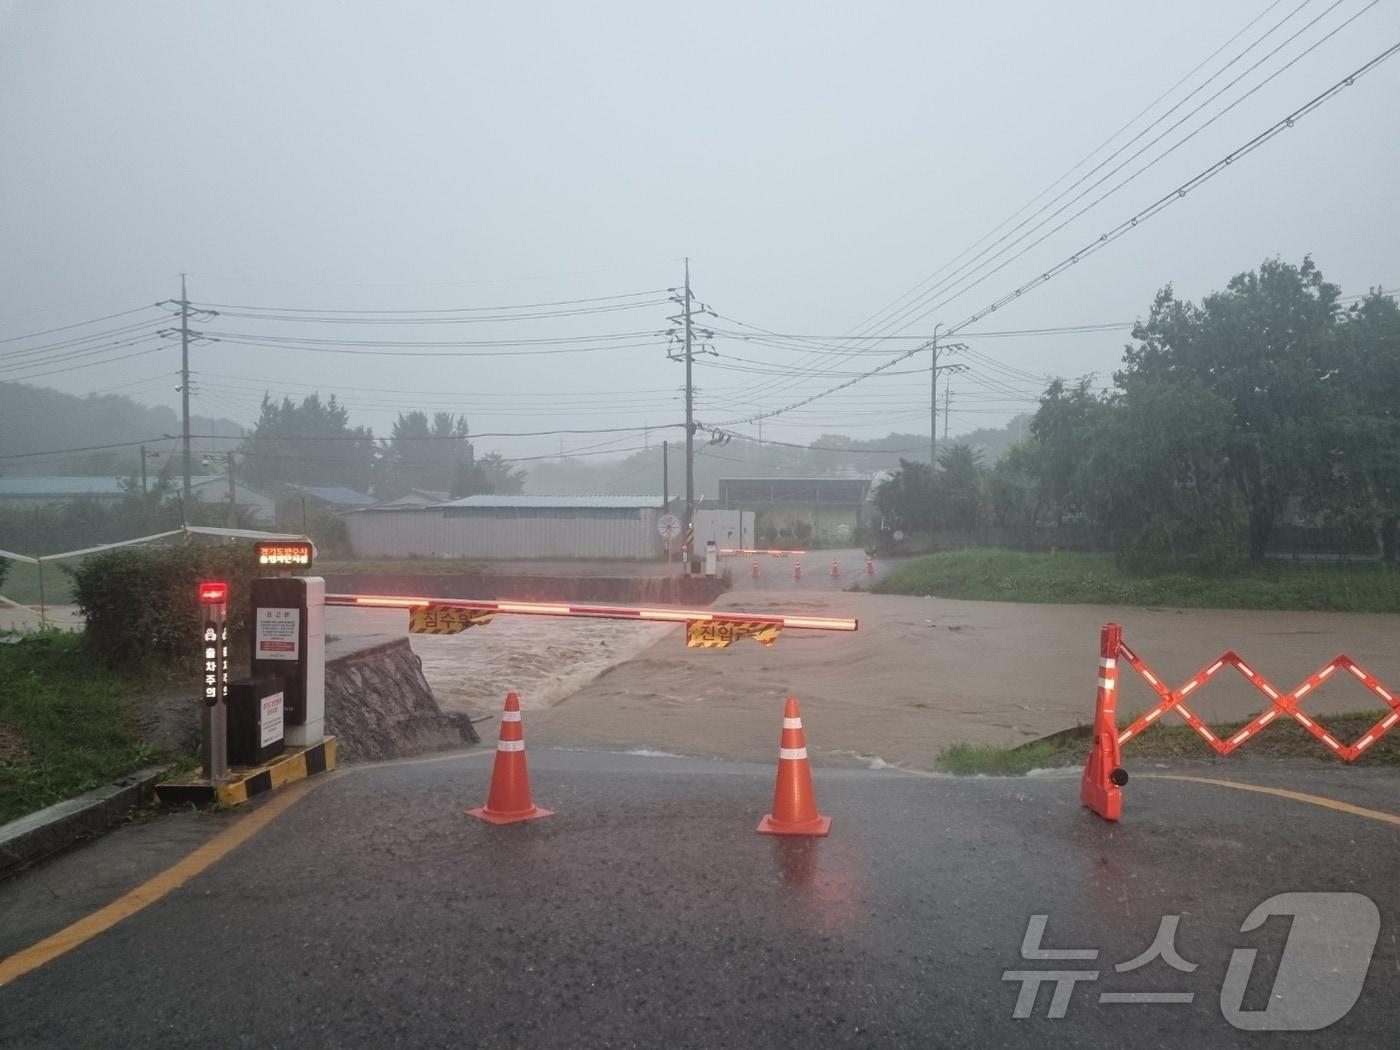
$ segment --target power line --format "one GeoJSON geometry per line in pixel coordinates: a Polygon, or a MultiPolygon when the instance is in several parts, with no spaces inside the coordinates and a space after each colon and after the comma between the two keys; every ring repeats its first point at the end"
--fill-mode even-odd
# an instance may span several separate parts
{"type": "MultiPolygon", "coordinates": [[[[1109,188],[1063,221],[1021,248],[992,269],[971,280],[916,316],[900,318],[907,324],[916,324],[982,283],[1059,232],[1148,171],[1260,90],[1377,4],[1379,0],[1371,2],[1202,123],[1187,133],[1141,167],[1109,188]]],[[[965,275],[969,277],[1023,242],[1116,174],[1231,88],[1345,0],[1337,0],[1324,12],[1197,107],[1110,171],[1069,200],[965,275]]],[[[936,293],[931,289],[922,302],[909,308],[916,309],[936,293]]]]}
{"type": "MultiPolygon", "coordinates": [[[[1217,175],[1234,162],[1251,153],[1308,115],[1400,51],[1400,42],[1393,45],[1202,171],[1086,245],[1040,275],[1001,297],[948,330],[945,335],[955,334],[1029,291],[1045,283],[1185,197],[1190,192],[1217,175]]],[[[775,416],[805,405],[891,368],[922,350],[922,346],[912,348],[852,379],[773,411],[730,421],[720,426],[745,423],[775,416]]]]}
{"type": "MultiPolygon", "coordinates": [[[[652,289],[643,291],[578,299],[560,300],[533,303],[472,307],[375,309],[286,307],[208,302],[200,302],[194,305],[223,311],[238,310],[261,314],[318,315],[323,318],[347,314],[349,322],[362,315],[407,315],[440,314],[445,315],[487,313],[501,311],[545,309],[564,306],[582,306],[606,302],[617,302],[617,306],[603,307],[599,309],[631,309],[640,304],[619,302],[623,300],[652,296],[662,297],[641,305],[653,305],[666,302],[665,296],[675,289],[652,289]]],[[[336,317],[335,323],[348,323],[336,317]]]]}
{"type": "MultiPolygon", "coordinates": [[[[1092,169],[1069,187],[1054,198],[1049,202],[1027,218],[1006,234],[991,245],[979,252],[972,259],[958,267],[954,272],[936,283],[933,287],[921,293],[910,303],[902,307],[898,307],[899,302],[906,298],[915,291],[932,280],[937,277],[937,273],[916,286],[889,307],[879,313],[884,314],[892,314],[886,320],[882,321],[878,327],[882,329],[887,329],[900,321],[904,321],[905,325],[913,324],[927,316],[935,310],[940,308],[950,302],[955,298],[979,284],[984,280],[1002,269],[1016,259],[1019,258],[1046,238],[1044,237],[1020,251],[995,269],[979,278],[975,281],[968,284],[939,303],[913,318],[909,318],[909,314],[938,293],[940,289],[945,287],[952,282],[960,279],[965,275],[976,270],[969,271],[969,267],[990,250],[1005,241],[1006,237],[1020,229],[1033,219],[1034,219],[1066,194],[1081,184],[1095,172],[1099,170],[1116,157],[1126,148],[1135,142],[1178,108],[1186,101],[1203,88],[1246,54],[1255,46],[1270,35],[1291,18],[1306,5],[1311,0],[1304,0],[1304,4],[1301,4],[1292,11],[1283,19],[1265,33],[1261,37],[1238,54],[1216,73],[1203,84],[1199,86],[1164,114],[1153,121],[1136,136],[1113,154],[1111,156],[1100,162],[1092,169]]],[[[1273,74],[1262,83],[1253,89],[1240,99],[1238,99],[1228,107],[1205,124],[1191,133],[1151,162],[1142,169],[1109,191],[1080,212],[1078,213],[1051,233],[1057,232],[1075,218],[1079,217],[1084,212],[1095,206],[1118,189],[1145,171],[1194,135],[1217,119],[1234,106],[1267,83],[1284,70],[1282,69],[1273,74]]],[[[1262,59],[1243,74],[1209,99],[1185,118],[1170,128],[1142,150],[1130,157],[1130,159],[1113,171],[1121,170],[1121,168],[1152,145],[1177,127],[1187,119],[1225,91],[1227,90],[1264,61],[1276,54],[1278,50],[1297,37],[1300,33],[1305,31],[1317,22],[1320,18],[1324,16],[1344,0],[1335,0],[1331,7],[1324,11],[1323,15],[1304,26],[1303,29],[1296,33],[1263,59],[1262,59]]],[[[1286,69],[1299,59],[1324,42],[1346,25],[1372,6],[1378,0],[1372,0],[1372,4],[1368,6],[1328,34],[1314,44],[1282,68],[1286,69]]],[[[1017,243],[1029,236],[1036,230],[1041,228],[1069,205],[1065,205],[1046,219],[1039,222],[1029,231],[1020,237],[1017,241],[998,252],[992,258],[994,259],[1003,254],[1017,243]]],[[[836,364],[850,354],[844,354],[834,348],[829,350],[820,351],[817,356],[836,357],[836,364]]],[[[778,384],[775,388],[771,383],[769,393],[782,389],[791,388],[794,384],[790,383],[786,384],[778,384]]],[[[1094,186],[1101,185],[1104,180],[1111,176],[1113,172],[1098,181],[1094,186]]],[[[986,263],[977,265],[976,269],[982,268],[986,263]]],[[[1084,194],[1082,193],[1073,200],[1079,200],[1084,194]]],[[[1002,225],[1011,220],[1009,219],[1004,221],[1002,225]]],[[[1043,196],[1047,189],[1039,196],[1043,196]]],[[[1062,181],[1065,176],[1056,182],[1062,181]]],[[[1025,206],[1017,212],[1024,210],[1025,206]]],[[[948,268],[945,264],[944,271],[948,268]]],[[[1016,216],[1013,213],[1012,220],[1016,216]]],[[[1091,186],[1090,191],[1095,187],[1091,186]]],[[[1056,184],[1052,184],[1051,189],[1056,184]]],[[[1085,163],[1081,160],[1080,164],[1085,163]]],[[[1090,192],[1086,189],[1085,193],[1090,192]]],[[[984,236],[983,241],[987,240],[984,236]]],[[[881,316],[878,313],[876,317],[881,316]]],[[[1092,152],[1089,156],[1093,156],[1092,152]]]]}
{"type": "Polygon", "coordinates": [[[148,304],[142,306],[67,325],[0,339],[0,343],[9,343],[88,326],[117,318],[131,315],[155,308],[154,304],[148,304]]]}
{"type": "Polygon", "coordinates": [[[664,342],[654,338],[655,334],[643,332],[589,337],[563,337],[551,339],[466,341],[404,341],[400,342],[345,340],[295,340],[244,334],[204,332],[205,338],[222,343],[285,352],[320,353],[388,357],[517,357],[579,353],[595,353],[665,346],[664,342]],[[430,350],[423,347],[531,347],[517,350],[485,349],[430,350]],[[625,336],[653,336],[648,339],[602,345],[597,343],[625,336]]]}

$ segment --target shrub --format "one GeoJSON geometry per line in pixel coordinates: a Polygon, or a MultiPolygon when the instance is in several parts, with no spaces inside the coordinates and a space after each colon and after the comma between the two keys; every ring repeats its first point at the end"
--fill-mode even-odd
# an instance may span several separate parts
{"type": "Polygon", "coordinates": [[[85,644],[92,655],[113,668],[134,668],[152,665],[182,665],[195,659],[200,616],[196,587],[201,580],[226,580],[230,586],[229,622],[231,663],[236,667],[246,663],[251,580],[255,572],[247,546],[193,544],[178,546],[119,549],[90,556],[73,572],[75,600],[86,619],[85,644]]]}

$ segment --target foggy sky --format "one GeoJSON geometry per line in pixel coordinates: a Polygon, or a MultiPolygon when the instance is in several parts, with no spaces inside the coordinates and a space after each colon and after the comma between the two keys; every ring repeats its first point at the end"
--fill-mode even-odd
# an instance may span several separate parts
{"type": "MultiPolygon", "coordinates": [[[[176,297],[185,270],[194,301],[308,309],[460,308],[570,300],[678,286],[688,255],[697,297],[722,314],[778,332],[836,336],[851,331],[1026,203],[1269,5],[1188,0],[1164,7],[1105,2],[781,4],[53,3],[0,3],[0,339],[176,297]]],[[[986,331],[1134,320],[1165,282],[1194,299],[1274,254],[1296,263],[1308,252],[1346,294],[1399,286],[1399,57],[1153,220],[977,326],[986,331]]],[[[679,439],[681,369],[660,346],[591,353],[484,358],[330,355],[210,343],[195,349],[196,412],[252,423],[260,393],[336,392],[382,436],[399,408],[461,410],[476,432],[650,426],[646,440],[679,439]]],[[[1384,1],[1082,219],[903,334],[958,322],[1157,198],[1400,39],[1396,2],[1384,1]]],[[[867,437],[927,429],[927,372],[873,380],[763,424],[763,437],[805,442],[826,431],[867,437]]],[[[1111,373],[1127,333],[966,340],[976,349],[1030,374],[1111,373]]],[[[697,365],[700,420],[725,422],[826,389],[841,377],[782,378],[713,369],[714,358],[697,365]]],[[[407,340],[486,339],[665,330],[669,308],[515,324],[394,328],[374,334],[407,340]]],[[[170,350],[30,381],[78,394],[109,389],[178,408],[176,344],[170,350]]],[[[953,377],[952,433],[1002,423],[1020,407],[973,377],[953,377]]],[[[1347,0],[1312,30],[1124,172],[1125,176],[1367,3],[1347,0]]],[[[1301,2],[1285,0],[1151,115],[1159,113],[1301,2]]],[[[1316,0],[1194,100],[1196,104],[1328,6],[1316,0]]],[[[558,452],[559,437],[480,439],[511,456],[558,452]]],[[[364,326],[266,324],[257,331],[363,339],[364,326]]],[[[803,355],[719,339],[720,353],[782,365],[803,355]]],[[[640,446],[642,434],[565,437],[563,448],[640,446]]],[[[209,330],[250,332],[251,322],[218,317],[209,330]]]]}

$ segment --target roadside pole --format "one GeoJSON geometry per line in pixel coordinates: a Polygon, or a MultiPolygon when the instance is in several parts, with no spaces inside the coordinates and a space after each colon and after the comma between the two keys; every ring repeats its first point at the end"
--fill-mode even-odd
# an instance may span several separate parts
{"type": "Polygon", "coordinates": [[[200,647],[202,656],[204,709],[202,716],[203,776],[212,783],[228,777],[227,752],[227,696],[229,680],[228,660],[227,613],[228,586],[226,582],[212,581],[199,584],[198,598],[201,609],[201,628],[200,647]]]}

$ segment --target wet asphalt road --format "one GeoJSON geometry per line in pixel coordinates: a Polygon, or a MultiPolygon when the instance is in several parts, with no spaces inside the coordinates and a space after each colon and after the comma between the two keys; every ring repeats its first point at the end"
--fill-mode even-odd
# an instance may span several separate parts
{"type": "Polygon", "coordinates": [[[490,755],[362,769],[331,778],[230,856],[147,910],[0,990],[0,1046],[527,1047],[1035,1046],[1160,1047],[1243,1045],[1394,1047],[1400,1016],[1400,828],[1266,796],[1168,780],[1134,779],[1123,824],[1107,825],[1078,806],[1076,778],[946,779],[849,770],[817,771],[818,802],[834,821],[829,839],[774,839],[752,831],[771,797],[772,767],[539,749],[530,752],[536,799],[557,815],[517,827],[491,827],[461,814],[484,797],[490,755]],[[1263,1009],[1289,928],[1286,918],[1242,935],[1243,918],[1270,895],[1290,891],[1366,893],[1380,909],[1382,930],[1359,1001],[1347,1016],[1323,1032],[1248,1036],[1223,1019],[1218,993],[1234,947],[1259,948],[1243,1008],[1263,1009]],[[1042,988],[1031,1019],[1012,1018],[1020,987],[1002,972],[1053,967],[1100,972],[1097,980],[1075,984],[1064,1019],[1048,1020],[1051,988],[1042,988]],[[1129,974],[1112,969],[1148,948],[1164,915],[1181,915],[1174,946],[1197,970],[1183,974],[1160,960],[1129,974]],[[1049,915],[1043,948],[1100,950],[1094,961],[1024,962],[1020,949],[1031,914],[1049,915]],[[1189,1005],[1099,1004],[1100,991],[1194,991],[1189,1005]]]}

